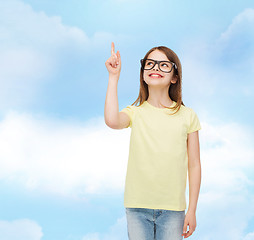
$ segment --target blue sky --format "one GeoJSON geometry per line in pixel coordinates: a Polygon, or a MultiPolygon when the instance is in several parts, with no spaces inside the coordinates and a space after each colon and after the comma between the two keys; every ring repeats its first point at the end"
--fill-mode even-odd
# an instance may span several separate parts
{"type": "MultiPolygon", "coordinates": [[[[110,56],[111,41],[115,42],[115,48],[121,52],[122,69],[118,87],[119,110],[136,101],[139,89],[139,61],[153,46],[164,45],[174,50],[181,60],[183,69],[183,102],[198,114],[202,128],[200,132],[202,179],[197,211],[197,229],[189,239],[216,240],[254,240],[254,170],[253,125],[254,115],[252,109],[254,86],[253,78],[254,70],[254,1],[180,1],[122,0],[68,1],[30,0],[24,1],[0,0],[0,193],[0,231],[1,239],[10,240],[118,240],[127,239],[127,228],[123,202],[124,184],[127,164],[130,129],[114,130],[107,127],[104,122],[104,107],[108,78],[105,62],[110,56]]],[[[186,195],[188,200],[188,183],[186,195]]]]}

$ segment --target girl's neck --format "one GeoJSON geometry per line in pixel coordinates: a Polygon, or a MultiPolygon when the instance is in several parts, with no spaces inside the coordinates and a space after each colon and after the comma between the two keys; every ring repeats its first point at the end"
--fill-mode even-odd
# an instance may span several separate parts
{"type": "Polygon", "coordinates": [[[152,105],[159,108],[164,108],[164,107],[160,105],[160,103],[167,107],[170,107],[173,103],[173,102],[170,98],[169,96],[167,99],[157,99],[149,97],[148,96],[147,102],[152,105]]]}

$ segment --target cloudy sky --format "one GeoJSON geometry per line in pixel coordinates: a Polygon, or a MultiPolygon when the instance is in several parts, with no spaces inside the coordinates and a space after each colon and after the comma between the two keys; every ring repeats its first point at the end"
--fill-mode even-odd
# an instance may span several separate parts
{"type": "MultiPolygon", "coordinates": [[[[154,46],[164,45],[174,50],[180,58],[183,68],[183,101],[186,106],[193,108],[199,117],[201,124],[200,136],[202,180],[197,210],[197,229],[189,239],[212,240],[254,240],[254,137],[254,113],[251,106],[254,101],[254,4],[253,0],[211,1],[122,0],[53,1],[49,0],[0,0],[0,195],[0,237],[4,240],[127,240],[127,226],[123,202],[124,184],[127,165],[130,129],[114,130],[107,127],[104,121],[104,107],[108,78],[105,62],[110,56],[111,41],[115,42],[115,48],[121,52],[122,69],[118,87],[119,110],[134,102],[138,96],[139,86],[139,60],[154,46]]],[[[188,200],[188,187],[186,194],[188,200]]]]}

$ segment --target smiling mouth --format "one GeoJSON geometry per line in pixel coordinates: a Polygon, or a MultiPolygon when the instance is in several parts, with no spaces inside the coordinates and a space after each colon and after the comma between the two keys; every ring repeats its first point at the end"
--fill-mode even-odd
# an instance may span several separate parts
{"type": "Polygon", "coordinates": [[[149,74],[149,77],[154,78],[161,78],[163,77],[159,74],[149,74]]]}

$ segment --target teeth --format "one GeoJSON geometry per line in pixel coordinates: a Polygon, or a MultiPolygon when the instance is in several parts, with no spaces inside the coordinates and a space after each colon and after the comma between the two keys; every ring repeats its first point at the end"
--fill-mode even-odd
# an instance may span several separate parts
{"type": "Polygon", "coordinates": [[[154,76],[161,77],[161,76],[156,74],[152,74],[149,76],[154,76]]]}

